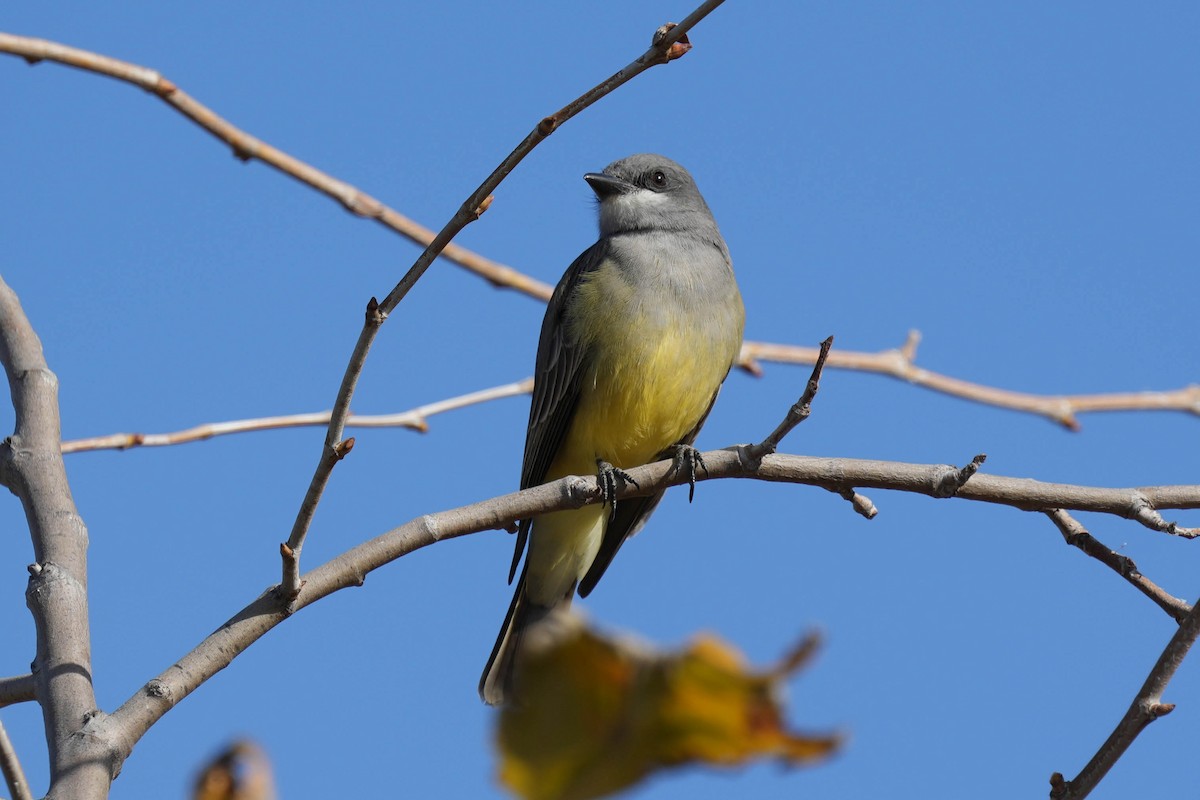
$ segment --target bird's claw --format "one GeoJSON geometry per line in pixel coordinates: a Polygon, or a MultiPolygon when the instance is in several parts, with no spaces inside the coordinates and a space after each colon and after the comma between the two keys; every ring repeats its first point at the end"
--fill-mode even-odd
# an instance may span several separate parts
{"type": "Polygon", "coordinates": [[[617,484],[618,479],[622,484],[630,484],[640,489],[640,485],[625,471],[601,459],[597,459],[597,465],[598,471],[597,476],[602,503],[610,504],[610,519],[615,517],[617,484]]]}
{"type": "Polygon", "coordinates": [[[689,481],[689,504],[694,498],[694,493],[696,482],[697,466],[704,470],[705,476],[709,474],[701,452],[689,444],[676,444],[674,448],[673,462],[674,460],[673,475],[679,475],[682,470],[686,469],[689,481]]]}

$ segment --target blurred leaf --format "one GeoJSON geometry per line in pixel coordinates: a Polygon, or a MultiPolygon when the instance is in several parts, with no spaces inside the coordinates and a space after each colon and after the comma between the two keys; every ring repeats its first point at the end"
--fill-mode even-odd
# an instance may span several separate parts
{"type": "Polygon", "coordinates": [[[234,742],[205,766],[197,779],[192,800],[275,800],[276,794],[270,761],[261,747],[248,739],[234,742]]]}
{"type": "Polygon", "coordinates": [[[501,781],[525,800],[581,800],[609,795],[629,787],[661,769],[691,763],[734,766],[759,758],[774,758],[789,766],[808,763],[830,756],[840,743],[836,735],[804,735],[785,730],[779,697],[784,679],[804,664],[817,646],[817,637],[810,635],[778,666],[765,672],[751,672],[739,652],[713,635],[702,635],[680,652],[661,652],[624,640],[605,637],[587,628],[577,616],[555,618],[546,630],[530,631],[518,678],[520,703],[502,709],[497,734],[501,781]]]}

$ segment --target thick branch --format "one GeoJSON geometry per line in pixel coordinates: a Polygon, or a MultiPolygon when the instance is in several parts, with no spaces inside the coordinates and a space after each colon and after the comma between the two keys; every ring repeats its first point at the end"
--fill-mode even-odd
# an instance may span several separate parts
{"type": "Polygon", "coordinates": [[[95,713],[96,703],[92,684],[87,599],[87,530],[75,507],[63,465],[56,377],[45,362],[40,343],[12,290],[0,280],[0,357],[6,370],[16,417],[15,431],[0,447],[0,479],[22,500],[36,560],[29,568],[30,576],[26,597],[37,631],[34,678],[37,697],[42,707],[50,759],[52,797],[104,797],[112,777],[111,763],[89,757],[77,736],[86,717],[95,713]]]}
{"type": "MultiPolygon", "coordinates": [[[[565,478],[545,485],[455,509],[423,516],[362,544],[303,575],[305,590],[295,599],[294,611],[343,588],[362,585],[369,572],[409,553],[436,542],[486,530],[506,528],[516,520],[600,501],[595,476],[565,478]]],[[[156,720],[290,614],[270,588],[191,651],[132,697],[106,720],[125,748],[131,748],[156,720]]],[[[703,453],[708,472],[697,479],[750,478],[812,485],[840,492],[858,486],[913,492],[935,497],[943,497],[947,479],[961,475],[961,469],[946,465],[928,465],[774,454],[765,456],[756,468],[750,467],[740,447],[703,453]]],[[[1103,489],[981,474],[976,474],[958,489],[956,498],[1008,505],[1027,510],[1047,511],[1062,507],[1124,515],[1134,495],[1151,499],[1160,508],[1200,508],[1200,485],[1159,487],[1152,489],[1103,489]]],[[[627,470],[641,488],[629,484],[618,488],[620,498],[648,494],[664,486],[688,482],[688,474],[675,475],[673,462],[668,460],[627,470]]]]}
{"type": "Polygon", "coordinates": [[[1200,633],[1200,601],[1184,619],[1167,645],[1125,714],[1110,736],[1076,778],[1066,782],[1060,772],[1052,775],[1050,797],[1054,800],[1080,800],[1088,795],[1139,735],[1150,723],[1174,710],[1174,704],[1162,703],[1162,694],[1200,633]]]}
{"type": "MultiPolygon", "coordinates": [[[[1157,509],[1200,509],[1200,485],[1184,485],[1134,488],[1108,488],[1052,483],[980,473],[971,478],[954,494],[956,498],[1007,505],[1026,511],[1050,511],[1057,508],[1105,513],[1134,519],[1133,509],[1141,502],[1148,502],[1157,509]]],[[[756,477],[763,480],[817,485],[837,491],[859,487],[900,490],[938,497],[940,483],[947,474],[958,474],[960,469],[947,465],[922,465],[897,462],[787,455],[767,457],[756,474],[742,473],[731,462],[738,457],[728,450],[705,456],[711,477],[756,477]]]]}

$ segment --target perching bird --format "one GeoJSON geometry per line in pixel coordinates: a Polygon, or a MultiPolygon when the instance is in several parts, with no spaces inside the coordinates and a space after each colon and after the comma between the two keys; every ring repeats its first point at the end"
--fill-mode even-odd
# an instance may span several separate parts
{"type": "Polygon", "coordinates": [[[544,317],[536,356],[535,379],[521,479],[522,490],[569,475],[598,474],[608,502],[520,521],[510,583],[527,539],[529,552],[502,628],[479,685],[480,696],[491,705],[511,700],[514,662],[525,629],[557,607],[568,604],[576,589],[587,597],[624,541],[644,525],[663,493],[616,502],[611,496],[617,481],[628,481],[622,470],[672,456],[695,470],[694,441],[741,347],[745,314],[727,247],[711,213],[687,170],[660,155],[639,154],[614,162],[601,172],[583,176],[598,197],[600,238],[571,264],[555,289],[544,317]]]}

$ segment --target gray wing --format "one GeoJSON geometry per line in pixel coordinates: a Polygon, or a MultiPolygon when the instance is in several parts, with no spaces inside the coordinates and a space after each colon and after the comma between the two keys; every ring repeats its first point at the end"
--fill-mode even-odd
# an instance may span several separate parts
{"type": "MultiPolygon", "coordinates": [[[[585,348],[570,338],[563,322],[567,299],[572,295],[581,277],[597,269],[605,260],[609,248],[606,240],[602,239],[585,251],[572,263],[558,283],[548,305],[541,329],[534,372],[535,382],[532,397],[520,487],[526,489],[543,483],[547,472],[567,433],[577,406],[585,348]]],[[[520,520],[509,580],[511,584],[528,537],[532,519],[520,520]]]]}
{"type": "MultiPolygon", "coordinates": [[[[650,496],[619,501],[614,516],[609,523],[597,554],[578,588],[579,595],[586,598],[594,588],[612,561],[624,541],[638,532],[664,496],[662,491],[650,496]]],[[[719,386],[707,409],[693,429],[676,444],[692,445],[712,409],[719,392],[719,386]]],[[[654,460],[661,460],[672,454],[672,448],[668,448],[657,455],[654,460]]]]}

